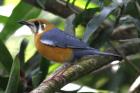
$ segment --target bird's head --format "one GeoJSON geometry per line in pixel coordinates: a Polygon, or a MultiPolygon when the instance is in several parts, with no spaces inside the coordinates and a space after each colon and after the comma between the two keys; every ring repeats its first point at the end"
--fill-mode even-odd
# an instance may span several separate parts
{"type": "Polygon", "coordinates": [[[37,33],[41,33],[41,32],[50,30],[55,27],[54,26],[54,25],[50,23],[45,19],[30,19],[32,20],[25,21],[23,20],[18,22],[21,24],[28,26],[31,30],[32,32],[36,34],[37,33]]]}

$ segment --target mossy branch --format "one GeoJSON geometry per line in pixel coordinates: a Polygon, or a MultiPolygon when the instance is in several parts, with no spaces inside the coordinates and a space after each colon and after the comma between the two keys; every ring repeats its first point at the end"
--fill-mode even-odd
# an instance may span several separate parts
{"type": "MultiPolygon", "coordinates": [[[[58,75],[52,79],[48,80],[49,79],[45,79],[37,88],[30,92],[31,93],[55,93],[55,92],[60,90],[63,86],[86,75],[106,65],[115,60],[120,60],[123,58],[111,56],[105,56],[97,55],[99,56],[95,56],[85,57],[81,59],[74,63],[77,63],[73,65],[64,72],[62,76],[58,75]],[[62,77],[63,75],[63,79],[62,77]]],[[[123,53],[123,54],[128,55],[134,54],[140,52],[140,40],[137,41],[133,42],[130,42],[122,45],[118,47],[116,48],[123,53]]],[[[107,51],[114,53],[116,52],[112,49],[110,49],[107,51]]]]}

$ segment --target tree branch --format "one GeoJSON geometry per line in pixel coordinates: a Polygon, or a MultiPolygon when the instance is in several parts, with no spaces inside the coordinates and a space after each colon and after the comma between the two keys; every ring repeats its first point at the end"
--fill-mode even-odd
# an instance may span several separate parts
{"type": "MultiPolygon", "coordinates": [[[[85,75],[89,74],[89,73],[94,71],[106,65],[115,60],[121,60],[121,58],[120,57],[108,56],[94,56],[90,57],[87,57],[83,58],[76,62],[76,64],[67,69],[61,76],[59,75],[50,80],[47,79],[42,82],[37,88],[30,92],[31,93],[54,93],[62,88],[62,87],[70,82],[71,82],[80,78],[85,75]],[[59,78],[61,77],[63,76],[63,78],[59,78]]],[[[132,42],[124,44],[116,48],[126,55],[134,54],[138,52],[140,52],[140,41],[135,41],[137,42],[132,42]]],[[[109,51],[113,53],[114,53],[116,52],[111,49],[109,50],[107,51],[109,51]]]]}
{"type": "MultiPolygon", "coordinates": [[[[43,4],[43,3],[42,1],[42,6],[41,4],[40,6],[38,2],[41,2],[42,0],[39,1],[40,0],[22,0],[24,1],[35,6],[39,8],[44,8],[45,11],[48,11],[52,13],[61,17],[66,18],[70,15],[74,13],[74,11],[67,6],[66,7],[66,2],[62,0],[46,0],[45,4],[43,4]]],[[[73,6],[74,8],[80,11],[82,10],[78,7],[74,6],[73,6]]]]}

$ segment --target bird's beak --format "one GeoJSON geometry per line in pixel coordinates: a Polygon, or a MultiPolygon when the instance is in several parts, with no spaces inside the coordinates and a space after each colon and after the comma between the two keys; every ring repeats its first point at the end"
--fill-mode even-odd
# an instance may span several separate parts
{"type": "Polygon", "coordinates": [[[21,20],[23,21],[18,21],[19,24],[25,25],[29,27],[34,34],[36,30],[36,29],[35,25],[32,23],[27,21],[21,20]]]}
{"type": "Polygon", "coordinates": [[[34,26],[32,25],[34,24],[27,21],[21,20],[23,21],[18,21],[19,24],[26,25],[30,27],[30,26],[34,26]]]}

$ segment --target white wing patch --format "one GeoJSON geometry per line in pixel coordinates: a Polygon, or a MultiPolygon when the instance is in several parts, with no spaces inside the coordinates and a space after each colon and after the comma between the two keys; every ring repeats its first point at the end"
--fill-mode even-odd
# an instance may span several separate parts
{"type": "Polygon", "coordinates": [[[55,43],[53,41],[49,40],[41,40],[40,39],[41,43],[48,45],[55,45],[55,43]]]}

